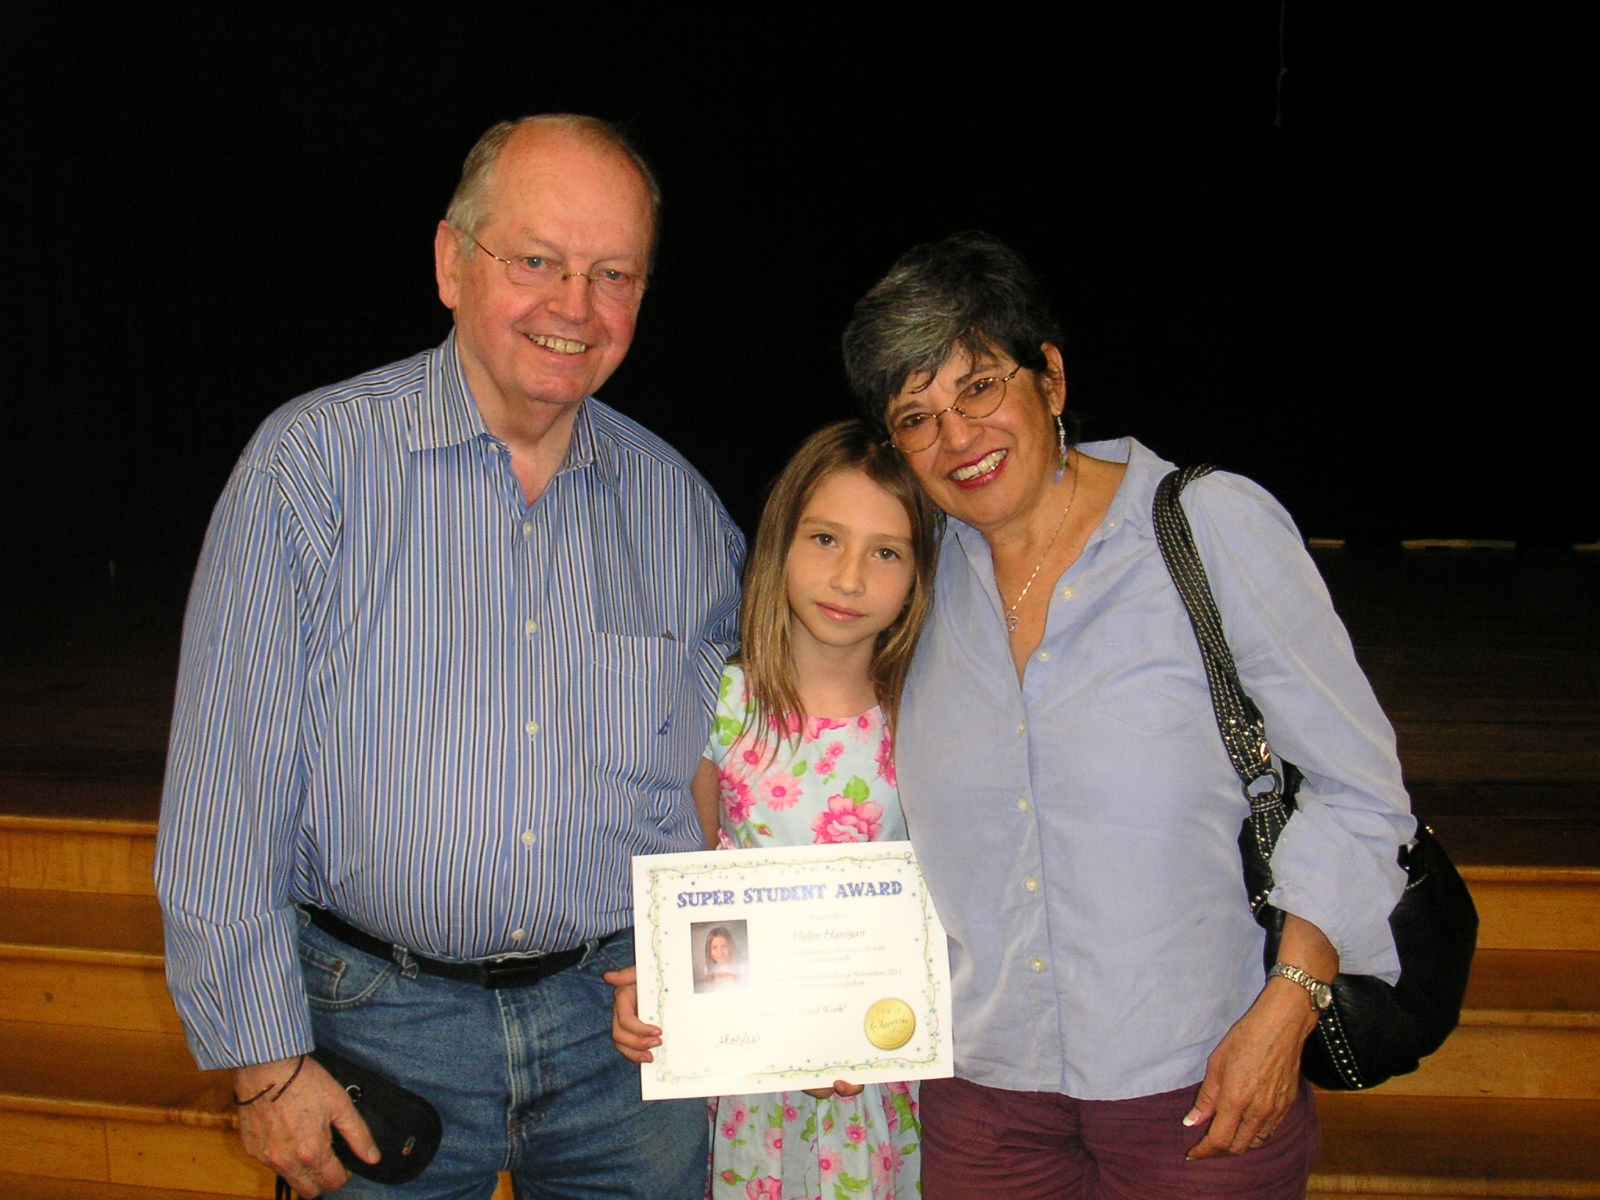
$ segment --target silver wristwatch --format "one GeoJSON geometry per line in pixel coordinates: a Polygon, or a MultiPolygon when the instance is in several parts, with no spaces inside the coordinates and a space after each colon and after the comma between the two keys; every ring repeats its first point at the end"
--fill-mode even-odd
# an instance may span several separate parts
{"type": "Polygon", "coordinates": [[[1314,1011],[1320,1014],[1331,1006],[1333,996],[1331,986],[1327,983],[1316,978],[1300,968],[1280,962],[1274,965],[1268,973],[1268,978],[1280,977],[1301,987],[1306,991],[1314,1011]]]}

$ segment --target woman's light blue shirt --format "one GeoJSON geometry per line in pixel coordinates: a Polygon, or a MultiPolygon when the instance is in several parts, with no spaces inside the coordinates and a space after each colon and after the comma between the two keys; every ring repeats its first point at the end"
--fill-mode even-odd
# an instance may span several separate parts
{"type": "MultiPolygon", "coordinates": [[[[1129,464],[1109,512],[1079,558],[1054,585],[1045,635],[1017,684],[988,548],[978,531],[952,521],[942,551],[933,616],[918,649],[897,733],[897,764],[910,831],[950,938],[957,1075],[983,1085],[1108,1100],[1156,1094],[1198,1082],[1210,1052],[1262,989],[1262,934],[1249,915],[1236,838],[1248,807],[1218,737],[1195,636],[1159,553],[1149,515],[1155,487],[1172,465],[1127,439],[1080,446],[1085,455],[1129,464]]],[[[1305,772],[1299,808],[1274,854],[1275,904],[1318,925],[1339,950],[1343,971],[1399,976],[1387,918],[1404,885],[1395,852],[1414,832],[1392,733],[1297,530],[1282,507],[1249,480],[1218,472],[1194,484],[1182,495],[1245,688],[1263,712],[1273,748],[1305,772]]]]}

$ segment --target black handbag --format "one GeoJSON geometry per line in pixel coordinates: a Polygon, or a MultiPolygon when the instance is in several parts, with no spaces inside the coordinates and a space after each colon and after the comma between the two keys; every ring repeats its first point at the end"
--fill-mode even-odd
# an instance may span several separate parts
{"type": "MultiPolygon", "coordinates": [[[[1478,918],[1470,893],[1433,831],[1419,822],[1415,842],[1398,848],[1398,862],[1407,875],[1405,890],[1389,918],[1402,972],[1394,986],[1371,976],[1339,974],[1332,983],[1333,1003],[1320,1017],[1315,1036],[1307,1039],[1302,1057],[1303,1074],[1318,1087],[1335,1090],[1361,1090],[1417,1069],[1421,1058],[1437,1050],[1458,1023],[1476,943],[1478,918]]],[[[1281,775],[1274,767],[1261,713],[1242,688],[1192,532],[1177,498],[1184,487],[1215,468],[1200,464],[1169,473],[1158,486],[1152,511],[1161,554],[1184,604],[1199,643],[1219,733],[1251,807],[1238,835],[1244,879],[1253,917],[1267,932],[1263,964],[1268,971],[1276,962],[1285,914],[1265,902],[1273,884],[1270,856],[1294,809],[1300,771],[1285,761],[1281,775]]]]}
{"type": "MultiPolygon", "coordinates": [[[[337,1129],[332,1130],[333,1151],[349,1172],[385,1184],[404,1184],[418,1177],[433,1159],[442,1138],[442,1120],[431,1102],[382,1074],[321,1046],[310,1054],[343,1087],[366,1124],[382,1155],[378,1163],[370,1165],[355,1155],[337,1129]]],[[[280,1178],[277,1185],[278,1200],[286,1200],[292,1194],[286,1182],[280,1178]]]]}

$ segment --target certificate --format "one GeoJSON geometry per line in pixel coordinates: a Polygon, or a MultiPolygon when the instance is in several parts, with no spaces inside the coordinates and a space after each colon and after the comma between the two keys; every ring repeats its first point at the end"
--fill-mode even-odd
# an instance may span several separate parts
{"type": "Polygon", "coordinates": [[[909,841],[638,856],[633,859],[640,1018],[661,1028],[663,1043],[642,1068],[643,1099],[758,1093],[830,1086],[837,1079],[863,1084],[953,1075],[948,946],[909,841]]]}

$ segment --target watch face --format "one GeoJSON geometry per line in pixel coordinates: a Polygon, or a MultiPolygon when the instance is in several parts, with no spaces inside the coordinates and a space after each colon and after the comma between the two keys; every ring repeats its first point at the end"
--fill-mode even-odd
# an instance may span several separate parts
{"type": "Polygon", "coordinates": [[[1313,1000],[1318,1010],[1326,1010],[1332,1004],[1332,994],[1331,987],[1324,983],[1318,983],[1313,990],[1313,1000]]]}

